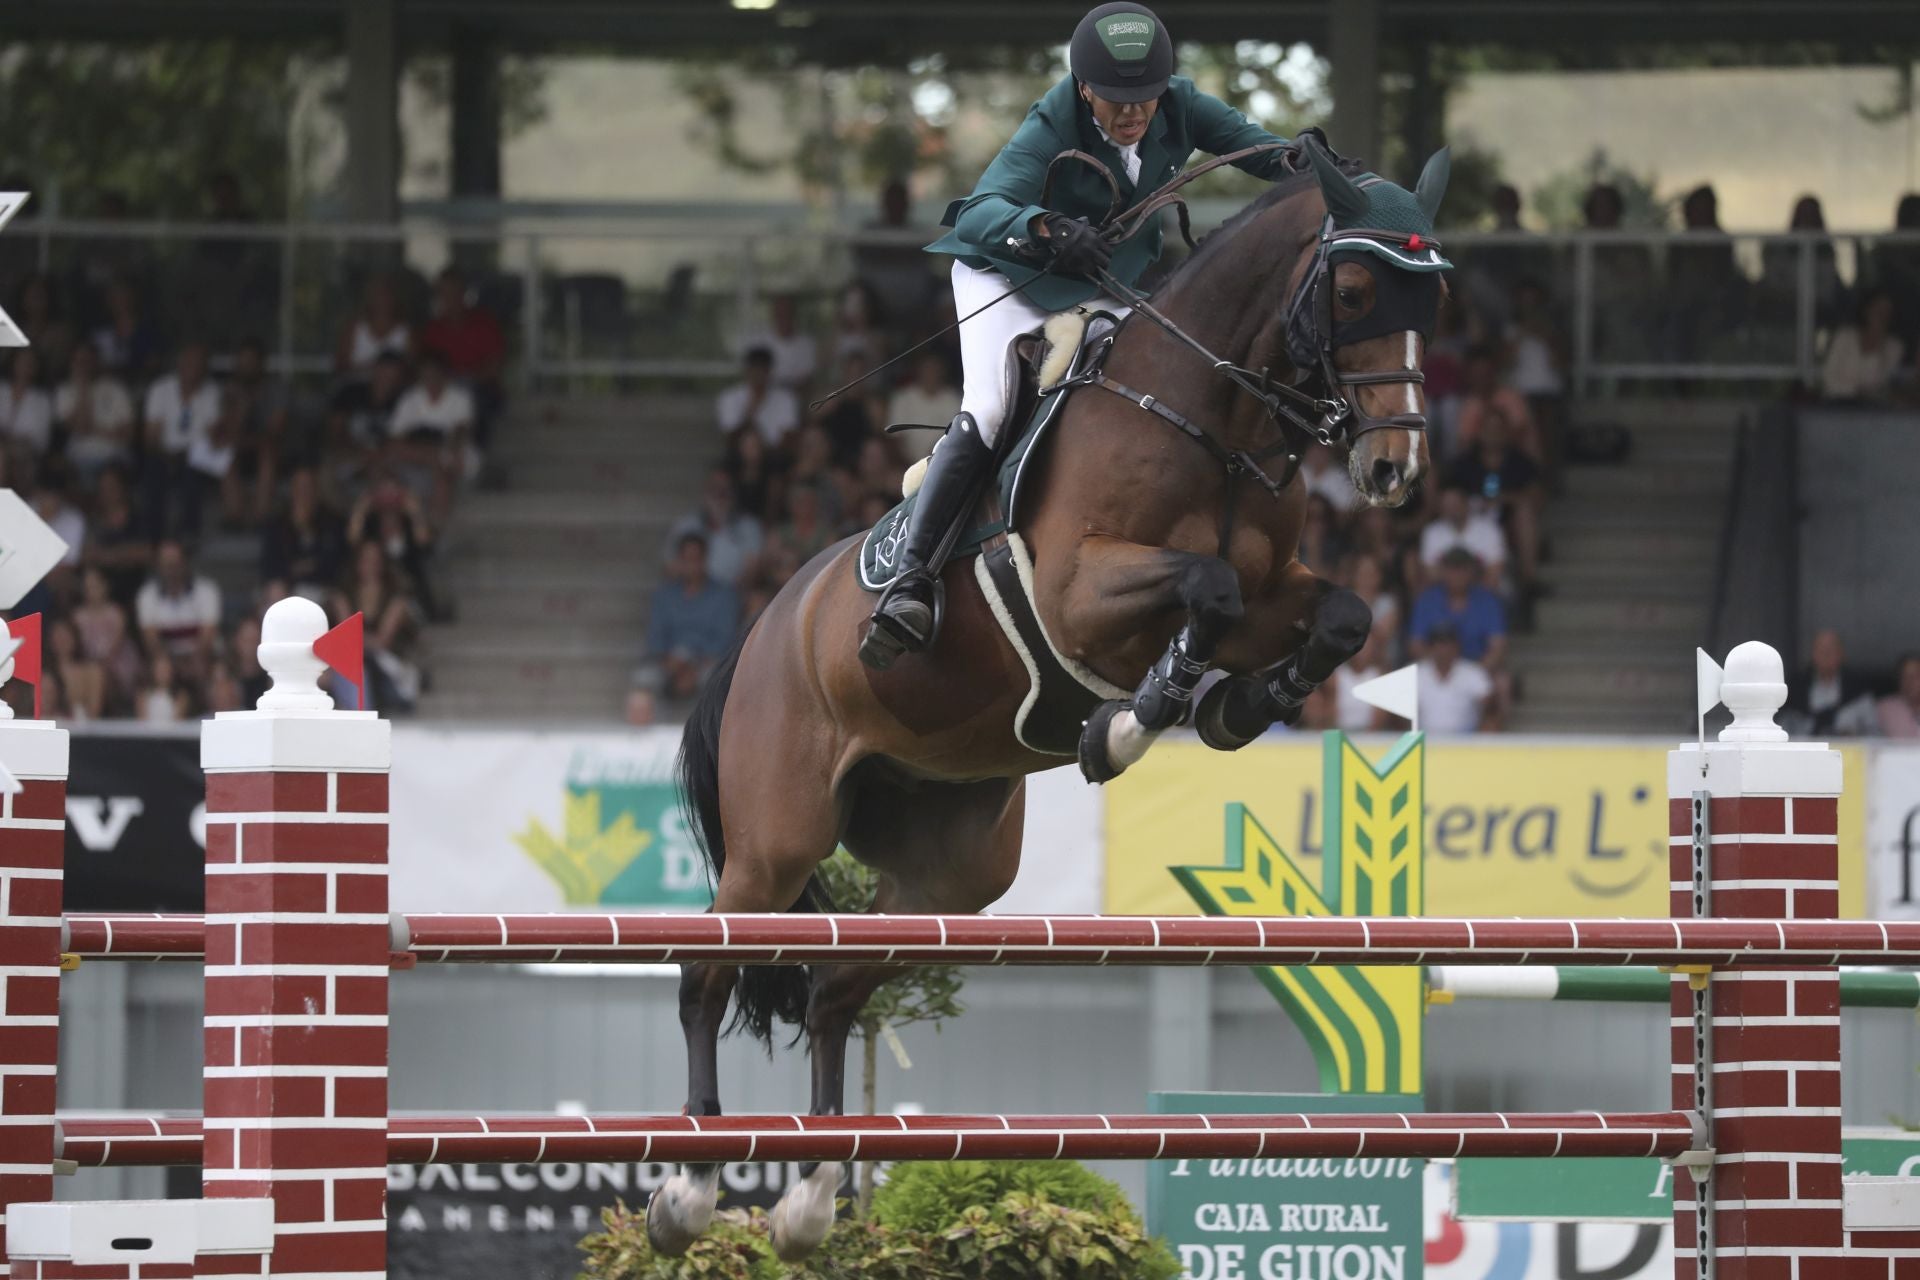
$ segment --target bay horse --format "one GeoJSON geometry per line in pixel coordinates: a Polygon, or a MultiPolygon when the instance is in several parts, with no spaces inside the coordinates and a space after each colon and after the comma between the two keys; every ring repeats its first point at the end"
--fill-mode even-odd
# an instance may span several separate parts
{"type": "MultiPolygon", "coordinates": [[[[1111,385],[1075,391],[1043,445],[1038,495],[1020,529],[1032,551],[1034,607],[1057,651],[1136,698],[1106,702],[1089,721],[1080,755],[1090,777],[1111,777],[1137,758],[1158,731],[1190,716],[1209,745],[1232,750],[1297,712],[1301,698],[1365,643],[1369,607],[1295,558],[1307,500],[1304,483],[1276,483],[1256,464],[1279,436],[1275,404],[1326,405],[1321,437],[1345,436],[1352,485],[1371,504],[1402,504],[1427,467],[1421,333],[1409,327],[1339,344],[1394,294],[1389,275],[1328,252],[1368,216],[1368,187],[1433,214],[1446,178],[1443,151],[1412,194],[1308,147],[1308,160],[1212,235],[1117,332],[1103,370],[1111,385]],[[1133,387],[1183,416],[1207,448],[1145,409],[1133,387]],[[1193,709],[1193,687],[1208,668],[1230,673],[1193,709]],[[1317,383],[1323,398],[1280,399],[1271,388],[1317,383]]],[[[784,586],[708,680],[685,727],[679,769],[691,820],[716,879],[715,913],[830,910],[813,872],[840,844],[877,873],[876,913],[976,913],[1012,885],[1021,855],[1025,776],[1065,762],[1022,745],[1013,728],[1029,676],[965,565],[945,570],[945,614],[932,648],[875,672],[856,657],[870,602],[856,579],[857,538],[823,550],[784,586]]],[[[718,1115],[717,1044],[732,998],[738,1025],[769,1044],[776,1020],[803,1027],[811,1056],[812,1114],[842,1114],[846,1039],[869,995],[895,971],[871,966],[750,967],[693,962],[684,966],[678,1001],[688,1054],[688,1115],[718,1115]]],[[[685,1166],[653,1196],[646,1220],[656,1250],[679,1255],[707,1226],[717,1198],[717,1166],[685,1166]]],[[[816,1165],[785,1194],[773,1213],[773,1245],[792,1261],[816,1249],[832,1225],[840,1166],[816,1165]]],[[[1370,229],[1399,253],[1422,237],[1370,229]]]]}

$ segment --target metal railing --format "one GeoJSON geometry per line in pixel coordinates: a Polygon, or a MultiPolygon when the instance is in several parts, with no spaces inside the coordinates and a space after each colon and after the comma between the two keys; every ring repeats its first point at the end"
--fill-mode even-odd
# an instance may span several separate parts
{"type": "MultiPolygon", "coordinates": [[[[406,306],[424,315],[426,282],[445,264],[458,260],[509,330],[518,379],[526,386],[593,379],[714,378],[731,373],[741,340],[760,325],[762,296],[780,289],[820,303],[849,281],[881,269],[932,298],[944,288],[939,261],[926,259],[924,279],[914,279],[927,230],[853,232],[758,223],[643,220],[594,225],[568,220],[490,228],[411,218],[396,225],[144,223],[41,219],[15,223],[0,240],[0,277],[10,284],[34,269],[48,274],[64,307],[96,310],[108,276],[131,276],[164,337],[194,332],[220,345],[248,335],[262,338],[283,370],[314,372],[330,369],[336,335],[355,311],[366,276],[396,271],[407,287],[406,306]]],[[[1563,375],[1573,392],[1625,382],[1782,383],[1815,379],[1825,335],[1850,318],[1859,291],[1881,285],[1920,291],[1920,233],[1743,235],[1679,232],[1459,233],[1443,236],[1465,320],[1489,333],[1528,323],[1553,331],[1564,350],[1563,375]],[[1522,313],[1528,282],[1540,286],[1539,306],[1522,313]]]]}

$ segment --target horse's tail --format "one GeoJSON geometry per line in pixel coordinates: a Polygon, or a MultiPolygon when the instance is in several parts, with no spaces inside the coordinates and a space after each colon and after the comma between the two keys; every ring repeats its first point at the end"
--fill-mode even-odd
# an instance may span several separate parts
{"type": "MultiPolygon", "coordinates": [[[[682,805],[690,829],[708,867],[711,880],[717,889],[725,863],[726,853],[720,809],[718,753],[722,717],[744,643],[744,636],[714,668],[695,701],[684,729],[676,766],[682,805]]],[[[742,966],[735,990],[736,1016],[729,1030],[744,1029],[771,1048],[774,1021],[779,1019],[803,1028],[809,992],[809,972],[802,966],[742,966]]],[[[791,911],[831,912],[833,906],[818,875],[814,875],[791,911]]]]}

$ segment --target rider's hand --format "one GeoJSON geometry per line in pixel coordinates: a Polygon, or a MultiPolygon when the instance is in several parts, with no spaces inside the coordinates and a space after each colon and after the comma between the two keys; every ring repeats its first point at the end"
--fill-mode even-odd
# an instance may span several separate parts
{"type": "Polygon", "coordinates": [[[1061,214],[1047,214],[1044,220],[1047,235],[1040,245],[1052,258],[1055,269],[1063,273],[1093,280],[1110,265],[1113,255],[1112,246],[1083,218],[1071,218],[1061,214]]]}

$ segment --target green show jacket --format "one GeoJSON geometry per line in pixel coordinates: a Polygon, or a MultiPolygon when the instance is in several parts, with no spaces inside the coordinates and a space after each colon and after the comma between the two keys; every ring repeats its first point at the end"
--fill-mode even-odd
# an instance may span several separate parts
{"type": "MultiPolygon", "coordinates": [[[[1122,198],[1121,211],[1135,207],[1178,173],[1196,149],[1219,155],[1264,143],[1286,141],[1263,130],[1230,105],[1198,89],[1189,78],[1174,76],[1139,146],[1139,183],[1130,182],[1119,150],[1102,135],[1072,76],[1067,76],[1033,105],[1019,129],[986,169],[971,195],[950,204],[941,222],[951,231],[928,248],[928,252],[953,255],[972,267],[995,267],[1017,285],[1033,279],[1040,268],[1016,254],[1016,245],[1029,240],[1031,219],[1051,211],[1100,223],[1111,203],[1111,190],[1101,176],[1084,162],[1062,161],[1047,206],[1039,204],[1049,165],[1061,151],[1080,150],[1099,158],[1115,176],[1122,198]]],[[[1097,284],[1074,277],[1050,276],[1032,283],[1023,296],[1041,310],[1060,311],[1085,302],[1102,292],[1097,284]]],[[[1157,221],[1117,250],[1111,269],[1113,276],[1134,286],[1163,250],[1163,227],[1157,221]]],[[[1273,150],[1237,162],[1237,167],[1264,179],[1284,176],[1285,153],[1273,150]]]]}

